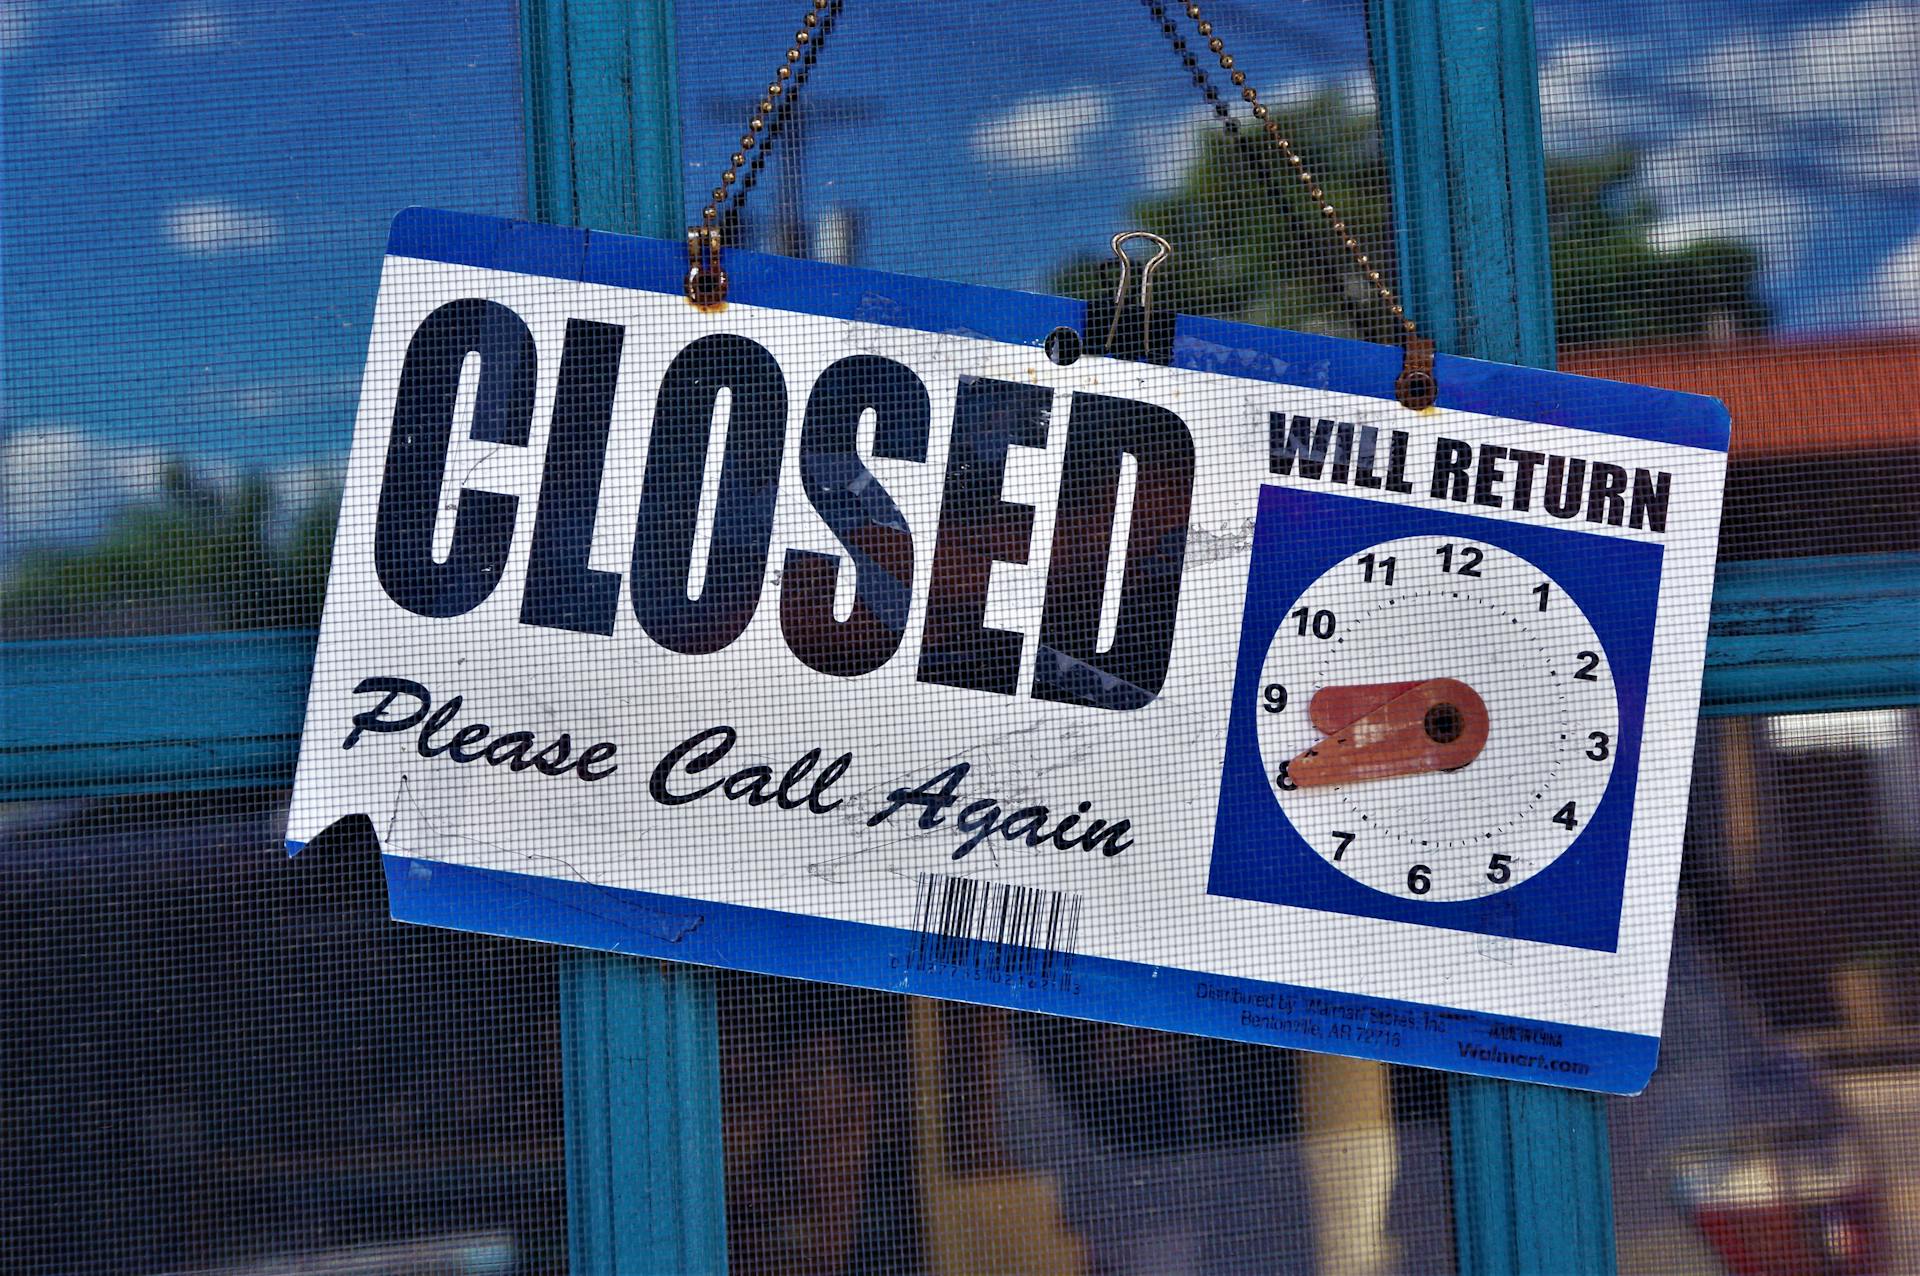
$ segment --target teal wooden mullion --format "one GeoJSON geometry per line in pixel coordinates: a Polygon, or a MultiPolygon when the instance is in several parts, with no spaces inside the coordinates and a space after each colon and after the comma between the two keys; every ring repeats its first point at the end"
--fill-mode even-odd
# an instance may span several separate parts
{"type": "Polygon", "coordinates": [[[561,155],[546,154],[546,148],[569,135],[571,111],[568,96],[567,4],[529,0],[521,5],[521,33],[524,142],[527,150],[527,208],[532,220],[554,223],[573,223],[575,211],[571,157],[563,139],[561,155]]]}
{"type": "MultiPolygon", "coordinates": [[[[0,643],[0,801],[285,786],[292,778],[316,640],[314,631],[253,631],[236,633],[0,643]]],[[[1701,710],[1705,717],[1920,706],[1920,554],[1831,556],[1724,563],[1718,567],[1701,710]]]]}
{"type": "MultiPolygon", "coordinates": [[[[710,970],[602,953],[571,953],[560,966],[566,1122],[570,1268],[576,1273],[725,1271],[726,1245],[715,974],[710,970]]],[[[525,113],[530,214],[537,220],[667,238],[683,234],[673,7],[669,0],[523,0],[525,113]]]]}
{"type": "MultiPolygon", "coordinates": [[[[1542,147],[1530,0],[1374,0],[1369,9],[1369,32],[1381,105],[1381,123],[1396,200],[1396,244],[1405,304],[1442,352],[1551,368],[1555,353],[1542,147]]],[[[1461,1077],[1449,1083],[1456,1245],[1460,1270],[1478,1276],[1530,1273],[1594,1276],[1616,1270],[1609,1155],[1604,1100],[1573,1091],[1461,1077]]]]}
{"type": "Polygon", "coordinates": [[[682,233],[678,110],[674,76],[675,43],[671,0],[526,0],[522,15],[524,115],[528,161],[528,212],[537,221],[676,238],[682,233]]]}
{"type": "Polygon", "coordinates": [[[1437,47],[1441,59],[1451,238],[1460,333],[1451,353],[1550,369],[1556,362],[1543,153],[1541,139],[1531,0],[1445,0],[1445,23],[1437,47]],[[1488,257],[1502,262],[1498,269],[1477,268],[1488,257]]]}
{"type": "Polygon", "coordinates": [[[718,1073],[711,1039],[716,1013],[712,972],[688,966],[600,953],[577,953],[562,965],[560,977],[564,1085],[567,1091],[566,1153],[571,1271],[579,1272],[722,1272],[726,1266],[724,1186],[718,1140],[718,1073]],[[636,1062],[645,1062],[646,1084],[633,1084],[636,1062]]]}
{"type": "Polygon", "coordinates": [[[1447,154],[1442,76],[1436,73],[1430,51],[1438,44],[1441,22],[1435,5],[1394,0],[1369,0],[1368,17],[1369,50],[1379,99],[1382,142],[1392,180],[1392,198],[1396,224],[1396,273],[1402,299],[1421,299],[1416,315],[1422,333],[1444,351],[1457,351],[1462,347],[1454,289],[1455,256],[1447,165],[1437,159],[1447,154]],[[1406,233],[1410,225],[1422,229],[1418,236],[1406,233]]]}

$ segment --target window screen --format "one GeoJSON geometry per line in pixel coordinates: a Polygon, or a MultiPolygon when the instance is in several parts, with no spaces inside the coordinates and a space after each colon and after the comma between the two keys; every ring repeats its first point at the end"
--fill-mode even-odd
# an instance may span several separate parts
{"type": "MultiPolygon", "coordinates": [[[[168,707],[167,638],[226,633],[256,653],[316,626],[387,221],[410,204],[526,216],[522,15],[512,3],[68,5],[19,0],[0,14],[6,391],[0,419],[0,658],[17,670],[103,640],[123,641],[131,695],[168,707]]],[[[0,1265],[23,1271],[559,1272],[567,1269],[560,1012],[552,948],[390,923],[374,843],[352,836],[285,858],[286,785],[208,790],[190,760],[137,794],[22,798],[0,807],[0,905],[9,1032],[0,1052],[0,1265]]],[[[728,1260],[737,1271],[1435,1272],[1455,1267],[1454,1163],[1444,1077],[1350,1060],[728,972],[716,977],[728,1260]]],[[[1904,3],[1539,0],[1534,7],[1560,367],[1720,397],[1734,413],[1723,560],[1915,553],[1920,431],[1903,389],[1920,369],[1920,23],[1904,3]]],[[[1662,1068],[1645,1097],[1608,1101],[1622,1271],[1869,1272],[1920,1268],[1911,812],[1920,729],[1910,708],[1707,721],[1699,740],[1662,1068]]],[[[1116,0],[955,8],[855,4],[839,14],[741,218],[738,242],[765,251],[948,280],[1095,298],[1116,230],[1150,229],[1174,245],[1164,296],[1182,312],[1374,341],[1394,335],[1369,286],[1276,159],[1180,7],[1116,0]]],[[[1360,0],[1209,4],[1220,34],[1390,283],[1398,248],[1360,0]]],[[[697,222],[801,7],[682,3],[674,32],[685,219],[697,222]]]]}

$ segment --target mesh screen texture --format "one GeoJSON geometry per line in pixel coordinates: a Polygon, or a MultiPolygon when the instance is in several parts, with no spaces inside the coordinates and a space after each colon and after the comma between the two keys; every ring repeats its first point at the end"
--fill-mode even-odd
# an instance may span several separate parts
{"type": "MultiPolygon", "coordinates": [[[[0,659],[22,668],[55,641],[310,629],[317,624],[388,219],[408,205],[527,215],[520,13],[511,3],[63,4],[13,0],[0,13],[5,351],[0,493],[0,659]]],[[[1,805],[0,1268],[37,1272],[563,1272],[567,1266],[560,1009],[552,947],[391,923],[374,843],[348,836],[289,861],[285,788],[204,791],[185,770],[178,791],[1,805]]],[[[1456,1263],[1446,1078],[1346,1059],[725,971],[717,976],[728,1263],[737,1272],[1445,1272],[1456,1263]]],[[[1919,552],[1920,423],[1907,393],[1920,369],[1920,21],[1901,1],[1535,0],[1559,361],[1565,370],[1715,395],[1735,420],[1720,557],[1732,560],[1919,552]]],[[[1920,1270],[1920,992],[1912,940],[1920,885],[1920,713],[1892,708],[1703,721],[1698,740],[1661,1068],[1645,1096],[1607,1101],[1620,1270],[1637,1272],[1840,1273],[1920,1270]]],[[[867,7],[855,0],[842,14],[741,222],[741,241],[760,250],[949,280],[1093,298],[1116,230],[1152,229],[1175,246],[1164,295],[1181,312],[1378,341],[1393,331],[1348,257],[1264,146],[1224,73],[1200,59],[1238,124],[1228,132],[1148,3],[867,7]]],[[[1392,279],[1391,202],[1360,0],[1209,5],[1210,16],[1373,260],[1392,279]]],[[[797,5],[681,4],[675,32],[687,220],[697,216],[791,34],[797,5]]]]}

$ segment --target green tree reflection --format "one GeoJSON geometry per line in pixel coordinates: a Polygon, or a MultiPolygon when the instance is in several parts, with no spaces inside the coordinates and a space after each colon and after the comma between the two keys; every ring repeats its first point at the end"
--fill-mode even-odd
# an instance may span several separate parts
{"type": "Polygon", "coordinates": [[[82,546],[49,548],[28,553],[13,569],[0,593],[0,638],[28,638],[219,631],[317,625],[338,500],[316,500],[297,513],[290,528],[275,535],[272,486],[264,476],[251,475],[228,487],[211,484],[198,477],[187,463],[175,461],[167,467],[162,497],[121,510],[100,536],[82,546]]]}
{"type": "MultiPolygon", "coordinates": [[[[1175,255],[1155,283],[1181,312],[1377,341],[1395,339],[1389,317],[1263,133],[1213,131],[1175,189],[1134,205],[1131,225],[1157,233],[1173,244],[1175,255]]],[[[1547,180],[1556,325],[1561,345],[1668,343],[1760,335],[1769,327],[1769,312],[1757,292],[1760,255],[1746,242],[1716,237],[1664,248],[1653,237],[1659,210],[1637,187],[1639,156],[1625,149],[1597,156],[1548,158],[1547,180]]],[[[1337,92],[1327,92],[1273,115],[1377,266],[1392,273],[1388,186],[1374,114],[1354,109],[1337,92]]],[[[1088,257],[1067,262],[1050,279],[1049,290],[1088,301],[1113,284],[1104,260],[1088,257]]]]}

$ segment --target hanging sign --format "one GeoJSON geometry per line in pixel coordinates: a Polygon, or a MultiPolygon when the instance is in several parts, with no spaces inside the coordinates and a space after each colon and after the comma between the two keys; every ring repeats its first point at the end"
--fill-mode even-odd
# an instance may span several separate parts
{"type": "Polygon", "coordinates": [[[1074,302],[729,251],[729,302],[704,312],[683,299],[684,248],[661,242],[414,209],[396,219],[381,283],[290,819],[294,850],[349,813],[370,816],[382,842],[393,916],[406,921],[1594,1090],[1638,1091],[1656,1061],[1729,426],[1718,402],[1641,387],[1442,356],[1438,407],[1415,412],[1394,401],[1394,348],[1180,316],[1167,366],[1076,353],[1086,307],[1074,302]]]}

